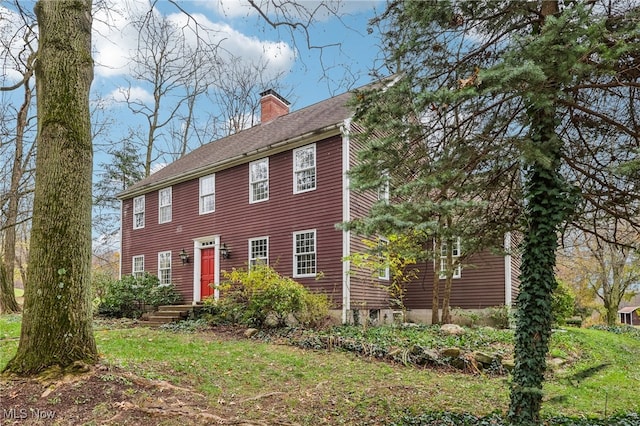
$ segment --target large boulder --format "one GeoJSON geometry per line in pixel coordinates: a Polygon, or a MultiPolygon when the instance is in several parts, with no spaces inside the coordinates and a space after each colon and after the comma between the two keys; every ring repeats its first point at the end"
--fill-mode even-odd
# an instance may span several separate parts
{"type": "Polygon", "coordinates": [[[466,333],[465,329],[462,327],[456,324],[443,324],[440,329],[442,333],[450,335],[462,335],[466,333]]]}

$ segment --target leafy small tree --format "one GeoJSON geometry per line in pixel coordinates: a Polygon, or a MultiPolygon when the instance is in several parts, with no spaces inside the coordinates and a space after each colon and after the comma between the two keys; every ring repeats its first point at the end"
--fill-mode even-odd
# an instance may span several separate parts
{"type": "Polygon", "coordinates": [[[417,231],[409,232],[402,234],[394,234],[385,239],[378,238],[372,239],[364,239],[363,243],[368,250],[360,253],[354,253],[347,258],[353,267],[370,271],[373,284],[386,291],[391,306],[402,310],[404,319],[406,315],[406,308],[404,302],[407,286],[416,278],[419,271],[415,266],[424,254],[423,245],[424,238],[419,236],[417,231]],[[387,269],[389,274],[388,281],[378,279],[385,274],[387,269]]]}
{"type": "Polygon", "coordinates": [[[564,281],[558,281],[555,289],[552,294],[551,304],[553,321],[562,326],[568,318],[574,315],[575,301],[575,297],[569,286],[564,281]]]}

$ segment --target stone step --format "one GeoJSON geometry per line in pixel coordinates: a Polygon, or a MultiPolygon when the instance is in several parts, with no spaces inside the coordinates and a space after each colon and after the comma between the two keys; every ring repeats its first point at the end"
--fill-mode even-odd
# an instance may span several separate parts
{"type": "Polygon", "coordinates": [[[188,311],[171,310],[164,310],[162,311],[158,311],[154,312],[149,315],[151,317],[168,317],[183,318],[187,316],[188,315],[188,311]]]}
{"type": "Polygon", "coordinates": [[[203,306],[199,305],[162,305],[158,307],[158,311],[180,311],[187,312],[193,310],[197,310],[201,308],[203,306]]]}

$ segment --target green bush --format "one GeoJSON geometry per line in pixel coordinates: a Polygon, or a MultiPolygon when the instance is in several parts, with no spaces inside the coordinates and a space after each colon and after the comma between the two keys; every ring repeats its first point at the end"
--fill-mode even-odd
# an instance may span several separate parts
{"type": "Polygon", "coordinates": [[[148,307],[156,308],[161,305],[172,304],[180,301],[181,297],[173,285],[160,285],[157,276],[146,273],[141,277],[137,278],[132,275],[125,276],[121,280],[112,282],[107,289],[104,297],[99,306],[98,311],[101,315],[112,317],[116,317],[139,318],[148,307]]]}
{"type": "Polygon", "coordinates": [[[568,285],[562,281],[558,280],[556,289],[552,292],[552,314],[554,322],[560,325],[564,325],[567,319],[573,316],[574,313],[575,297],[568,285]]]}
{"type": "Polygon", "coordinates": [[[267,265],[257,265],[248,270],[234,268],[231,272],[223,271],[225,282],[220,286],[221,294],[221,300],[207,303],[213,317],[224,322],[240,323],[251,326],[260,327],[267,325],[284,326],[292,316],[301,324],[310,327],[320,324],[328,315],[329,302],[326,296],[309,292],[305,287],[290,278],[281,276],[274,269],[267,265]]]}

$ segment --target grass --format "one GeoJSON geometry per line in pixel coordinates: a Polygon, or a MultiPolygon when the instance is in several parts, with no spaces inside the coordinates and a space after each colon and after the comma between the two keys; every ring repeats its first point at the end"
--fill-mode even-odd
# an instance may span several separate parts
{"type": "MultiPolygon", "coordinates": [[[[467,412],[485,416],[495,411],[506,412],[509,401],[509,378],[505,376],[469,375],[450,370],[432,370],[382,362],[343,351],[307,350],[292,346],[252,340],[230,340],[216,335],[215,331],[203,333],[175,333],[170,331],[144,328],[106,328],[97,326],[96,339],[103,363],[121,368],[147,378],[165,380],[176,385],[191,387],[204,395],[211,406],[233,406],[233,410],[245,418],[263,419],[286,415],[289,422],[304,424],[376,424],[382,419],[389,422],[405,414],[433,411],[467,412]],[[263,395],[277,395],[277,401],[267,405],[258,403],[263,395]]],[[[544,417],[561,415],[595,417],[639,411],[640,339],[634,336],[598,330],[569,328],[567,332],[553,334],[551,353],[566,360],[566,364],[549,374],[545,387],[544,417]]],[[[458,346],[468,350],[498,351],[509,357],[512,338],[512,331],[473,330],[463,337],[442,337],[434,328],[396,329],[388,327],[374,328],[339,327],[332,332],[384,346],[419,344],[436,348],[458,346]]],[[[4,366],[18,346],[20,316],[0,316],[0,369],[4,366]]]]}

